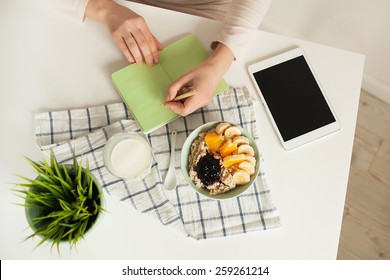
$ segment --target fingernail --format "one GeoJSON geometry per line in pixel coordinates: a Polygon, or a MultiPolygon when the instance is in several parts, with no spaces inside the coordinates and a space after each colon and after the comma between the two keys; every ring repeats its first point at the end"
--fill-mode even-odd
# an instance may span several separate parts
{"type": "Polygon", "coordinates": [[[131,65],[132,64],[135,63],[135,60],[131,57],[127,57],[127,59],[131,65]]]}

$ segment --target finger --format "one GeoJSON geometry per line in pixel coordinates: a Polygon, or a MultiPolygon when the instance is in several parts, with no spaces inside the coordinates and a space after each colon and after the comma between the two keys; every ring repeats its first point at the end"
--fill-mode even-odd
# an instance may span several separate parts
{"type": "Polygon", "coordinates": [[[170,109],[177,114],[182,115],[180,116],[185,116],[190,114],[200,107],[201,106],[197,106],[196,100],[191,97],[187,99],[186,99],[184,103],[180,102],[168,102],[164,103],[165,106],[170,109]]]}
{"type": "Polygon", "coordinates": [[[152,66],[155,62],[156,59],[158,62],[158,53],[156,44],[153,36],[148,27],[148,26],[143,18],[138,18],[138,19],[135,24],[132,28],[131,31],[141,51],[144,58],[145,62],[148,66],[152,66]]]}
{"type": "Polygon", "coordinates": [[[135,26],[138,28],[139,32],[141,32],[147,42],[144,43],[145,45],[139,48],[143,51],[145,50],[145,51],[149,50],[151,52],[147,53],[143,53],[144,56],[147,61],[150,59],[149,64],[158,63],[159,59],[158,58],[158,51],[162,49],[162,45],[155,37],[150,31],[148,26],[145,21],[139,21],[137,25],[135,26]],[[146,45],[149,47],[149,49],[146,48],[146,45]],[[148,58],[150,54],[151,58],[148,58]]]}
{"type": "Polygon", "coordinates": [[[142,55],[135,38],[133,37],[131,33],[126,33],[123,37],[125,43],[130,52],[134,59],[137,64],[142,64],[143,60],[142,55]]]}
{"type": "Polygon", "coordinates": [[[113,36],[114,41],[117,45],[121,51],[122,53],[129,62],[131,64],[135,62],[135,60],[131,53],[130,52],[128,48],[126,43],[125,42],[123,37],[121,36],[113,36]]]}
{"type": "Polygon", "coordinates": [[[192,88],[192,82],[189,76],[185,75],[186,76],[183,76],[174,82],[169,86],[167,95],[166,96],[166,101],[171,101],[178,95],[183,94],[183,89],[186,88],[191,90],[192,88]]]}
{"type": "Polygon", "coordinates": [[[162,42],[159,42],[159,40],[153,36],[153,37],[155,41],[156,47],[157,45],[157,50],[161,50],[165,47],[160,43],[162,42]]]}
{"type": "Polygon", "coordinates": [[[152,66],[153,64],[153,54],[152,56],[153,48],[157,54],[157,50],[155,44],[154,46],[150,46],[148,41],[144,34],[141,30],[137,29],[133,31],[132,30],[132,34],[135,39],[138,46],[138,48],[141,52],[145,62],[148,66],[152,66]]]}
{"type": "Polygon", "coordinates": [[[173,111],[173,112],[182,116],[185,116],[185,107],[183,103],[177,102],[167,102],[163,104],[165,106],[173,111]]]}
{"type": "Polygon", "coordinates": [[[158,63],[159,62],[158,51],[162,50],[164,47],[153,35],[154,42],[156,46],[157,50],[155,55],[153,56],[155,64],[156,63],[158,63]]]}
{"type": "MultiPolygon", "coordinates": [[[[146,41],[146,42],[149,48],[151,57],[149,63],[150,64],[154,64],[159,62],[158,51],[162,49],[162,45],[161,44],[152,34],[146,26],[144,29],[141,29],[141,33],[142,31],[145,37],[146,41]]],[[[141,50],[144,50],[142,47],[141,50]]],[[[144,57],[146,56],[144,53],[144,57]]]]}
{"type": "Polygon", "coordinates": [[[170,86],[167,93],[165,101],[167,102],[172,101],[174,100],[176,96],[183,94],[183,90],[180,88],[175,88],[171,86],[170,86]]]}

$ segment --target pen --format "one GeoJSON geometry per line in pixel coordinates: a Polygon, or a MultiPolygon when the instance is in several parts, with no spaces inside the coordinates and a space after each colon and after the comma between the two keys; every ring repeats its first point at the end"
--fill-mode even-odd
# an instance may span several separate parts
{"type": "Polygon", "coordinates": [[[186,93],[184,93],[175,97],[173,100],[174,101],[178,101],[192,96],[196,94],[196,91],[194,90],[192,90],[186,93]]]}

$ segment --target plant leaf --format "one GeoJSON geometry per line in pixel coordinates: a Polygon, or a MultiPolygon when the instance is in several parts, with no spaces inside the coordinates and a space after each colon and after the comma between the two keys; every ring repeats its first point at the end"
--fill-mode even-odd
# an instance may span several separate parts
{"type": "Polygon", "coordinates": [[[42,164],[34,161],[31,159],[25,156],[24,155],[25,160],[34,168],[37,173],[41,173],[42,171],[42,164]]]}
{"type": "Polygon", "coordinates": [[[63,175],[60,168],[58,163],[56,159],[52,150],[51,149],[50,155],[50,159],[51,167],[55,172],[56,175],[58,179],[62,179],[63,182],[64,180],[63,175]]]}
{"type": "Polygon", "coordinates": [[[72,210],[72,206],[71,203],[68,202],[61,199],[59,199],[59,203],[62,209],[66,211],[70,211],[72,210]]]}
{"type": "Polygon", "coordinates": [[[89,183],[88,190],[88,198],[89,200],[93,200],[93,189],[95,186],[94,181],[91,179],[89,183]]]}
{"type": "Polygon", "coordinates": [[[74,183],[68,172],[67,168],[65,164],[62,165],[65,179],[65,183],[66,181],[71,187],[74,183]]]}

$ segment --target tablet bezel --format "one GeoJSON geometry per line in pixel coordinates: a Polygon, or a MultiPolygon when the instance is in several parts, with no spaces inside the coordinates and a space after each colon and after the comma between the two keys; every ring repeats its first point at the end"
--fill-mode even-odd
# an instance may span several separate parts
{"type": "Polygon", "coordinates": [[[340,129],[341,127],[340,123],[322,87],[317,78],[309,61],[302,48],[298,47],[267,59],[254,63],[248,66],[250,77],[263,104],[274,128],[282,145],[285,150],[290,150],[303,145],[314,140],[322,137],[336,131],[340,129]],[[265,99],[258,85],[254,75],[255,73],[279,64],[293,59],[302,56],[303,56],[309,68],[312,73],[317,84],[335,120],[335,121],[326,125],[306,133],[294,138],[287,141],[284,140],[274,119],[269,108],[265,99]]]}

